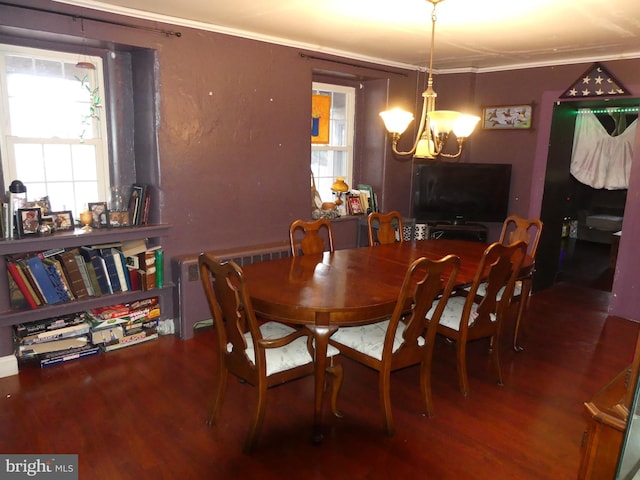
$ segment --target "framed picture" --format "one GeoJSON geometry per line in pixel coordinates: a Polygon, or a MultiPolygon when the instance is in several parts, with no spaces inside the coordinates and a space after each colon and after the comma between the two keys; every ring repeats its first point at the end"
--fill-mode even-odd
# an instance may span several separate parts
{"type": "Polygon", "coordinates": [[[93,203],[88,203],[88,209],[91,211],[93,219],[92,226],[95,228],[104,228],[109,227],[109,213],[106,202],[95,202],[93,203]]]}
{"type": "Polygon", "coordinates": [[[17,220],[17,225],[18,235],[20,238],[31,235],[37,235],[41,219],[41,208],[25,208],[23,209],[18,209],[16,214],[17,220]]]}
{"type": "Polygon", "coordinates": [[[120,227],[129,225],[129,211],[109,211],[109,225],[112,227],[120,227]]]}
{"type": "Polygon", "coordinates": [[[58,211],[56,212],[51,212],[50,215],[55,231],[60,231],[73,230],[75,227],[73,218],[72,211],[58,211]]]}
{"type": "Polygon", "coordinates": [[[348,210],[351,215],[359,215],[365,213],[359,195],[348,195],[347,200],[348,210]]]}
{"type": "Polygon", "coordinates": [[[319,95],[313,94],[312,99],[311,137],[311,144],[329,144],[329,125],[331,106],[331,97],[327,95],[319,95]]]}
{"type": "Polygon", "coordinates": [[[41,208],[41,214],[43,217],[49,215],[51,209],[49,197],[45,196],[38,200],[27,202],[26,207],[31,208],[41,208]]]}
{"type": "Polygon", "coordinates": [[[483,108],[482,125],[482,129],[492,130],[515,129],[530,129],[532,125],[532,104],[522,104],[524,105],[500,106],[492,106],[483,108]]]}

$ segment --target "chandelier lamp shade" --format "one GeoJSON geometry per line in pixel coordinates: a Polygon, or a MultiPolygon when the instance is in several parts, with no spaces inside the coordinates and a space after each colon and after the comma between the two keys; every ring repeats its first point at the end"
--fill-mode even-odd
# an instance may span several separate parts
{"type": "Polygon", "coordinates": [[[427,87],[422,94],[423,102],[422,112],[415,141],[411,149],[407,151],[399,151],[397,147],[400,137],[414,119],[413,114],[396,108],[380,113],[386,128],[391,135],[392,143],[392,149],[395,155],[402,157],[412,156],[418,159],[436,159],[437,157],[456,158],[461,155],[464,141],[471,135],[481,117],[445,110],[435,110],[435,102],[437,95],[433,88],[433,79],[432,75],[436,17],[436,5],[444,0],[426,0],[433,5],[432,16],[431,41],[427,87]],[[453,153],[446,153],[444,149],[451,132],[455,135],[457,142],[457,151],[453,153]]]}

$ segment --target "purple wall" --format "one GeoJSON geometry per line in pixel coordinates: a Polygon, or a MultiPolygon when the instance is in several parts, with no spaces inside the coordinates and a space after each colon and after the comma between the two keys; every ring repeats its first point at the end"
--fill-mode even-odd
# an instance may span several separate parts
{"type": "MultiPolygon", "coordinates": [[[[160,220],[172,225],[171,235],[164,242],[167,258],[203,251],[287,240],[288,226],[293,219],[310,217],[309,166],[310,151],[309,130],[311,80],[332,71],[359,87],[359,100],[355,181],[374,185],[384,210],[396,209],[409,216],[412,163],[394,159],[387,146],[386,135],[377,113],[388,106],[400,103],[419,112],[419,96],[424,88],[425,75],[391,69],[387,73],[377,65],[353,66],[301,57],[298,49],[179,27],[169,27],[182,33],[180,38],[85,20],[83,33],[78,22],[63,16],[0,5],[0,41],[11,42],[17,34],[43,47],[56,45],[36,32],[50,32],[154,49],[157,53],[155,71],[157,140],[160,174],[160,220]]],[[[538,215],[553,102],[557,96],[590,66],[582,64],[491,73],[438,75],[435,80],[439,108],[481,111],[482,106],[534,103],[534,128],[527,131],[477,131],[468,144],[463,161],[513,163],[511,211],[523,215],[538,215]]],[[[640,234],[630,220],[638,215],[639,162],[632,171],[633,177],[611,308],[613,313],[640,321],[640,315],[631,308],[637,284],[631,248],[640,234]]],[[[640,97],[640,60],[607,62],[606,67],[634,93],[640,97]]],[[[47,9],[157,27],[145,22],[42,0],[32,0],[21,3],[47,9]]],[[[343,228],[345,236],[337,241],[346,247],[354,242],[352,228],[343,228]]],[[[495,239],[500,225],[491,225],[491,239],[495,239]]]]}

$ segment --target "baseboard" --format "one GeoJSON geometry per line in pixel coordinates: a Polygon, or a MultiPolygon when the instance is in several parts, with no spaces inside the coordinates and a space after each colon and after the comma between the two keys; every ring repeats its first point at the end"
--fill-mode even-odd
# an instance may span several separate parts
{"type": "Polygon", "coordinates": [[[13,355],[7,355],[9,356],[0,357],[0,378],[6,377],[8,376],[17,375],[19,371],[18,369],[17,358],[13,355]]]}

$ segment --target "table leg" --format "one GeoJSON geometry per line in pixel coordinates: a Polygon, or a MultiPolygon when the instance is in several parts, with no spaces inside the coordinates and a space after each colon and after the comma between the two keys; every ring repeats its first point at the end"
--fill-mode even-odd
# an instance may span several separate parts
{"type": "Polygon", "coordinates": [[[313,433],[313,443],[318,444],[322,442],[323,438],[322,418],[324,389],[326,376],[328,340],[330,336],[336,329],[323,325],[319,321],[316,325],[307,327],[312,331],[315,341],[315,395],[314,410],[313,433]]]}

